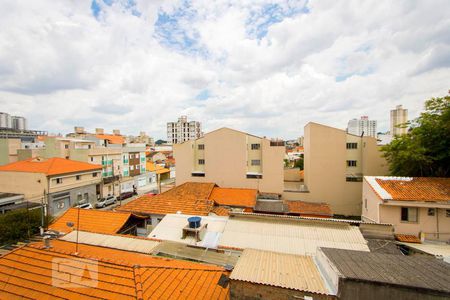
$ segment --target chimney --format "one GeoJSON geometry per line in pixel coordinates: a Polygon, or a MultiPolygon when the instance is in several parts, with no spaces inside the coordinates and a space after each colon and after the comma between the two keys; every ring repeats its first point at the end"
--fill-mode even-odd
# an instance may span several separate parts
{"type": "Polygon", "coordinates": [[[114,129],[113,132],[114,135],[121,135],[120,132],[120,130],[118,129],[114,129]]]}
{"type": "Polygon", "coordinates": [[[44,245],[45,249],[47,249],[52,248],[51,243],[51,237],[47,235],[43,237],[44,245]]]}
{"type": "Polygon", "coordinates": [[[95,133],[98,134],[104,134],[104,129],[102,128],[95,128],[95,133]]]}

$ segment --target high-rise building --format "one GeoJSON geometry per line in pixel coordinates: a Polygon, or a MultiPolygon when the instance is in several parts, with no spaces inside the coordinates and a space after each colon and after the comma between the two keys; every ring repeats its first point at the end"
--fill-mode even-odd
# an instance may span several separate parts
{"type": "Polygon", "coordinates": [[[187,116],[181,116],[177,122],[167,122],[167,135],[169,144],[177,144],[182,143],[189,140],[193,140],[202,137],[201,127],[201,123],[196,121],[187,121],[187,116]]]}
{"type": "Polygon", "coordinates": [[[369,120],[368,116],[362,116],[359,120],[357,119],[353,119],[348,122],[348,126],[347,131],[350,134],[361,136],[363,135],[366,136],[377,137],[377,121],[375,120],[369,120]]]}
{"type": "Polygon", "coordinates": [[[407,128],[405,127],[399,127],[399,125],[406,123],[408,120],[408,110],[402,108],[402,105],[398,105],[395,107],[397,108],[390,111],[390,134],[393,136],[398,135],[402,135],[407,133],[407,128]]]}

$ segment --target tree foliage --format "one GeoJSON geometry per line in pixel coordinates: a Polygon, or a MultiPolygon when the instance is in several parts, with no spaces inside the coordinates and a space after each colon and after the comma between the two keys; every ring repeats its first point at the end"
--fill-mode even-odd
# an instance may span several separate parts
{"type": "Polygon", "coordinates": [[[409,130],[407,134],[395,137],[391,143],[383,147],[384,155],[390,165],[390,175],[398,176],[449,177],[450,168],[450,96],[446,96],[439,98],[431,98],[425,102],[425,112],[421,113],[420,117],[409,123],[409,130]]]}
{"type": "Polygon", "coordinates": [[[8,212],[4,214],[0,214],[0,245],[16,242],[30,237],[39,231],[39,227],[41,224],[41,209],[36,209],[28,211],[27,209],[21,209],[14,211],[8,212]]]}

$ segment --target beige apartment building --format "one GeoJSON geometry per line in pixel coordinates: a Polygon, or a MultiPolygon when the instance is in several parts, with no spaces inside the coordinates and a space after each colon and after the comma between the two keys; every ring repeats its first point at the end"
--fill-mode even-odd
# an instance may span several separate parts
{"type": "Polygon", "coordinates": [[[173,144],[174,155],[176,162],[176,186],[188,182],[212,182],[217,184],[221,187],[250,188],[264,192],[281,194],[283,190],[283,169],[284,143],[270,140],[227,128],[222,128],[205,134],[202,138],[186,141],[181,144],[173,144]]]}
{"type": "Polygon", "coordinates": [[[17,152],[21,147],[21,139],[1,138],[0,141],[0,165],[2,165],[10,163],[15,162],[18,160],[18,156],[17,152]]]}
{"type": "Polygon", "coordinates": [[[407,128],[399,127],[398,126],[407,122],[408,120],[408,111],[407,109],[403,109],[402,105],[397,105],[396,108],[390,111],[390,135],[393,136],[398,135],[402,135],[407,133],[407,128]]]}
{"type": "Polygon", "coordinates": [[[95,203],[100,195],[101,172],[102,166],[59,158],[35,158],[8,164],[0,167],[0,191],[10,193],[23,194],[26,201],[48,204],[49,213],[54,216],[58,215],[78,203],[95,203]]]}
{"type": "Polygon", "coordinates": [[[394,230],[396,234],[401,234],[412,235],[430,240],[450,241],[450,178],[398,177],[365,176],[363,184],[363,196],[362,219],[365,221],[393,224],[394,230]]]}
{"type": "Polygon", "coordinates": [[[386,175],[388,171],[388,166],[380,151],[375,138],[366,136],[361,137],[349,134],[343,130],[311,122],[305,126],[304,133],[304,185],[296,191],[287,189],[283,194],[283,198],[290,200],[298,200],[322,203],[328,203],[331,207],[334,214],[359,216],[361,214],[362,182],[364,175],[386,175]]]}

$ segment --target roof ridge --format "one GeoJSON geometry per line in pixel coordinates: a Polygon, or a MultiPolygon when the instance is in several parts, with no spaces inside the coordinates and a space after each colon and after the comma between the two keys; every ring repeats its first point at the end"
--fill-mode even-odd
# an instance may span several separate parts
{"type": "Polygon", "coordinates": [[[143,290],[141,278],[140,266],[138,265],[134,265],[133,268],[133,275],[135,284],[136,298],[139,300],[143,299],[143,290]]]}

